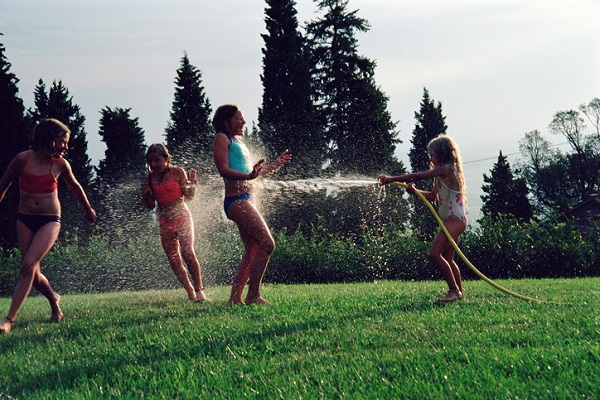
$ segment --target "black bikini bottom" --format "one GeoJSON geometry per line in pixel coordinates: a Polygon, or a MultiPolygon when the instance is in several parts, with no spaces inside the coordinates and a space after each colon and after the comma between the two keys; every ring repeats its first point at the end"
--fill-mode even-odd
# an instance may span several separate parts
{"type": "Polygon", "coordinates": [[[25,214],[19,212],[16,218],[20,221],[35,234],[40,228],[48,223],[53,222],[61,222],[61,217],[54,215],[39,215],[25,214]]]}

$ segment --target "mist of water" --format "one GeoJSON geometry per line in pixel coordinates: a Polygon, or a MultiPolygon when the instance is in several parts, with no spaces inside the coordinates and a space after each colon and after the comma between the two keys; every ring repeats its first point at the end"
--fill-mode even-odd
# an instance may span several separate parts
{"type": "MultiPolygon", "coordinates": [[[[181,287],[171,271],[160,242],[160,233],[155,210],[147,210],[140,199],[140,182],[134,181],[111,185],[98,218],[97,224],[109,244],[97,254],[89,256],[94,260],[88,260],[89,273],[75,272],[60,279],[70,288],[63,287],[57,281],[59,290],[76,291],[134,290],[173,288],[181,287]]],[[[368,177],[341,177],[311,178],[285,181],[261,178],[254,181],[256,205],[272,230],[281,228],[293,230],[302,227],[310,233],[311,218],[317,218],[317,213],[328,213],[326,223],[336,229],[349,231],[371,221],[379,211],[375,199],[383,193],[376,179],[368,177]],[[359,200],[356,194],[358,189],[374,194],[367,200],[359,200]],[[300,216],[304,220],[292,220],[300,216]]],[[[186,202],[194,220],[195,246],[201,266],[205,286],[230,282],[236,267],[245,251],[236,225],[226,217],[223,208],[223,180],[217,175],[205,175],[200,178],[194,199],[186,202]]],[[[73,228],[65,225],[65,230],[73,228]]]]}

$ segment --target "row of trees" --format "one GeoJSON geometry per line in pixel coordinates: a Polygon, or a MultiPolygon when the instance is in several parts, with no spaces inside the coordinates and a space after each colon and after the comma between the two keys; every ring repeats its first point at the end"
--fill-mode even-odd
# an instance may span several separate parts
{"type": "MultiPolygon", "coordinates": [[[[376,84],[374,76],[375,62],[359,54],[356,33],[369,30],[367,21],[357,16],[357,11],[348,11],[348,0],[323,0],[316,4],[322,16],[307,23],[302,33],[296,17],[295,0],[267,0],[265,12],[266,27],[262,79],[264,90],[258,121],[249,134],[250,141],[259,142],[270,152],[287,148],[302,155],[290,168],[283,170],[287,178],[306,177],[323,174],[350,173],[372,174],[385,170],[395,173],[404,172],[404,166],[394,156],[398,133],[387,109],[388,99],[376,84]]],[[[118,197],[132,188],[131,182],[138,182],[145,169],[145,133],[129,108],[106,107],[101,110],[99,134],[106,147],[105,156],[97,167],[91,166],[87,151],[87,135],[84,117],[62,80],[54,81],[49,89],[41,79],[34,90],[35,105],[27,111],[18,95],[18,79],[10,70],[4,46],[0,44],[1,105],[0,132],[6,150],[1,154],[0,167],[3,172],[15,154],[27,148],[33,127],[41,118],[54,117],[66,123],[72,130],[70,148],[67,156],[76,175],[110,226],[111,218],[123,220],[122,213],[136,209],[129,200],[124,202],[118,197]]],[[[174,101],[165,133],[165,142],[175,156],[174,162],[209,168],[213,134],[211,123],[212,107],[204,89],[200,70],[191,63],[185,52],[176,73],[174,101]]],[[[0,212],[0,225],[3,247],[17,242],[14,233],[14,212],[19,193],[13,185],[0,212]]],[[[63,213],[66,220],[79,217],[76,206],[70,207],[72,200],[67,197],[63,213]]],[[[202,173],[215,173],[211,170],[202,173]]]]}
{"type": "Polygon", "coordinates": [[[562,215],[576,204],[587,199],[589,195],[600,193],[600,98],[594,98],[589,103],[580,105],[577,110],[569,110],[556,112],[548,126],[549,133],[564,137],[570,149],[562,152],[537,130],[526,133],[519,143],[520,152],[522,157],[513,170],[501,151],[498,158],[489,175],[484,174],[483,214],[495,220],[504,217],[512,217],[522,221],[528,221],[535,217],[550,217],[562,215]],[[592,126],[592,132],[586,133],[585,117],[592,126]]]}
{"type": "MultiPolygon", "coordinates": [[[[387,108],[388,98],[375,81],[375,62],[358,53],[357,33],[369,31],[369,23],[348,8],[348,0],[316,0],[320,16],[300,28],[294,0],[266,0],[262,82],[263,94],[257,122],[249,133],[250,142],[260,143],[271,154],[287,148],[302,156],[281,172],[285,178],[298,178],[347,173],[374,175],[382,171],[393,174],[407,172],[404,166],[394,155],[399,140],[396,126],[387,108]]],[[[27,111],[18,95],[18,78],[11,72],[4,46],[0,44],[0,135],[5,151],[0,154],[0,168],[3,172],[14,155],[28,147],[30,133],[39,118],[54,117],[66,122],[73,131],[68,156],[76,175],[92,197],[92,201],[108,220],[106,226],[123,226],[123,212],[136,222],[137,184],[145,172],[145,133],[129,108],[106,107],[101,110],[99,135],[106,146],[105,158],[95,167],[90,165],[85,128],[85,118],[62,81],[54,81],[49,89],[41,79],[36,87],[34,108],[27,111]]],[[[494,218],[507,215],[526,220],[537,214],[548,215],[551,210],[562,210],[598,190],[598,156],[599,152],[598,113],[600,100],[595,99],[577,111],[558,112],[550,125],[550,132],[564,135],[574,152],[565,154],[553,149],[537,130],[526,134],[520,146],[526,161],[513,172],[501,152],[490,176],[485,176],[483,213],[494,218]],[[595,134],[585,136],[581,113],[588,117],[597,130],[595,134]]],[[[184,54],[176,72],[174,98],[165,133],[165,142],[175,156],[174,163],[198,166],[203,175],[213,174],[211,149],[213,132],[210,122],[213,109],[203,87],[201,71],[184,54]]],[[[433,101],[425,88],[412,135],[410,157],[411,170],[423,170],[429,167],[426,145],[434,136],[447,131],[441,103],[433,101]]],[[[18,193],[13,186],[0,210],[1,246],[17,243],[14,233],[14,214],[18,193]]],[[[427,238],[435,229],[435,222],[424,209],[413,213],[412,227],[420,237],[427,238]]],[[[76,207],[66,206],[64,218],[79,218],[76,207]]]]}

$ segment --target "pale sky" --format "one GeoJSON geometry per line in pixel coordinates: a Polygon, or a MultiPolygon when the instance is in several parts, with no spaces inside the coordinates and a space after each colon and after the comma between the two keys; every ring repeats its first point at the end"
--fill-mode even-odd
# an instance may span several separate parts
{"type": "MultiPolygon", "coordinates": [[[[600,94],[600,1],[592,0],[350,0],[348,8],[369,21],[371,28],[367,33],[358,33],[359,53],[377,62],[376,82],[390,99],[388,105],[393,120],[398,122],[399,137],[404,143],[398,146],[397,155],[409,167],[407,155],[424,86],[435,101],[441,101],[449,133],[460,145],[465,166],[470,203],[476,207],[481,193],[482,173],[488,173],[501,150],[505,155],[518,152],[518,142],[525,133],[537,129],[555,144],[564,143],[563,137],[549,135],[547,128],[555,112],[577,108],[600,94]]],[[[33,90],[41,77],[48,87],[56,80],[62,80],[86,119],[90,156],[94,164],[104,157],[104,145],[97,134],[101,108],[128,108],[145,131],[147,143],[163,140],[174,95],[176,71],[185,50],[191,63],[201,70],[206,93],[214,110],[223,103],[235,103],[241,106],[249,123],[256,120],[262,97],[261,75],[265,1],[253,0],[1,0],[0,5],[0,37],[13,73],[19,78],[19,94],[28,108],[33,106],[33,90]]],[[[299,25],[317,17],[315,4],[308,0],[297,0],[299,25]]],[[[516,155],[508,157],[511,165],[519,159],[516,155]]]]}

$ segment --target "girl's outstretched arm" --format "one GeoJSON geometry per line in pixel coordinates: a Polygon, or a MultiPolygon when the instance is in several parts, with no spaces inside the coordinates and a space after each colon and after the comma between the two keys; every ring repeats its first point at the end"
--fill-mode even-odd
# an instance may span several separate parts
{"type": "Polygon", "coordinates": [[[273,162],[264,166],[260,174],[262,176],[274,172],[285,164],[291,161],[292,155],[287,148],[283,153],[278,156],[273,162]]]}
{"type": "Polygon", "coordinates": [[[381,175],[378,178],[379,182],[383,185],[394,182],[410,183],[434,178],[438,176],[442,176],[451,173],[451,164],[442,164],[444,165],[437,166],[429,170],[425,171],[395,176],[391,176],[381,175]]]}

